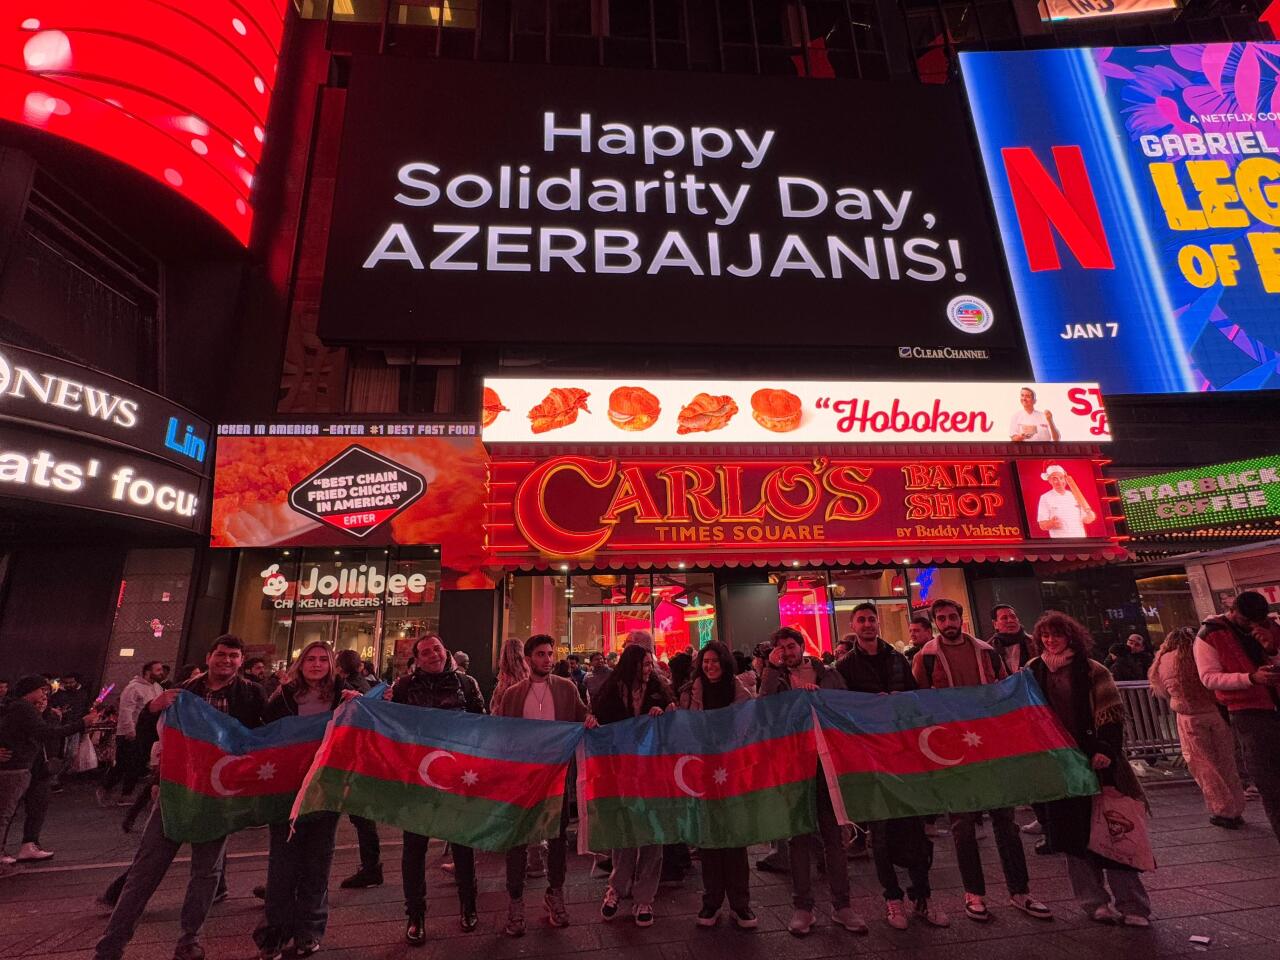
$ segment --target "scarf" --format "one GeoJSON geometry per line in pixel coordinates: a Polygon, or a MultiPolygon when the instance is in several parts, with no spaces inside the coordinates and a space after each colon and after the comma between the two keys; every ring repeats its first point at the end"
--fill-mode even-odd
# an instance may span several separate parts
{"type": "Polygon", "coordinates": [[[1068,648],[1061,654],[1055,655],[1050,653],[1046,650],[1041,655],[1042,660],[1051,672],[1056,672],[1063,667],[1069,665],[1074,661],[1075,655],[1074,651],[1068,648]]]}

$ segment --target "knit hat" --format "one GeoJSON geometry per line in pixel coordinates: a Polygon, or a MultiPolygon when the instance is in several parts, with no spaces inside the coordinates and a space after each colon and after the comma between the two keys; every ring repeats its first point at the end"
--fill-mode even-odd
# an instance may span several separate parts
{"type": "Polygon", "coordinates": [[[11,694],[15,699],[24,697],[32,692],[49,686],[48,682],[42,675],[27,675],[18,680],[11,694]]]}

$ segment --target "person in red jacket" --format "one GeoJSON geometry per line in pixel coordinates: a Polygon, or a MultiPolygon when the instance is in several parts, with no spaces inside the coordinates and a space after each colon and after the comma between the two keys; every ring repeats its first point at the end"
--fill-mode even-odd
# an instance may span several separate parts
{"type": "Polygon", "coordinates": [[[1241,745],[1247,767],[1261,795],[1263,805],[1275,833],[1280,839],[1280,627],[1270,619],[1268,602],[1259,592],[1245,591],[1238,595],[1226,615],[1205,620],[1194,643],[1193,654],[1201,681],[1229,711],[1232,725],[1241,745]]]}
{"type": "MultiPolygon", "coordinates": [[[[995,648],[963,632],[963,607],[953,599],[939,598],[931,604],[931,614],[939,635],[922,647],[912,661],[912,672],[920,689],[955,687],[996,683],[1007,675],[1005,660],[995,648]]],[[[1037,919],[1052,920],[1052,913],[1045,904],[1030,895],[1028,869],[1012,807],[989,810],[997,847],[1010,898],[1010,904],[1037,919]]],[[[951,828],[964,888],[965,915],[977,922],[987,922],[992,918],[985,904],[985,880],[976,835],[977,812],[960,812],[951,814],[951,828]]]]}

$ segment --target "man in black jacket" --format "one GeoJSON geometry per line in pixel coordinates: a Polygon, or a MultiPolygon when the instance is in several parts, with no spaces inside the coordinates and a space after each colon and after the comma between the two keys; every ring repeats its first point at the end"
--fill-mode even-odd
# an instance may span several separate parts
{"type": "MultiPolygon", "coordinates": [[[[389,694],[393,702],[415,706],[482,714],[486,712],[482,695],[475,679],[456,670],[452,659],[438,634],[426,633],[414,642],[414,670],[396,681],[389,694]]],[[[407,920],[405,939],[411,947],[425,944],[426,866],[429,838],[415,833],[403,832],[402,874],[407,920]]],[[[465,933],[474,930],[478,922],[476,907],[477,890],[474,867],[474,852],[472,848],[451,843],[461,911],[460,925],[465,933]]]]}
{"type": "MultiPolygon", "coordinates": [[[[214,641],[206,658],[207,671],[184,684],[181,690],[167,690],[149,702],[138,723],[155,723],[184,689],[250,728],[262,726],[267,697],[260,685],[239,675],[243,657],[243,642],[234,635],[222,635],[214,641]]],[[[153,809],[136,854],[104,934],[95,947],[95,960],[120,960],[147,905],[182,845],[165,837],[159,803],[153,809]]],[[[203,960],[205,953],[198,936],[214,899],[220,877],[226,842],[226,837],[191,845],[191,874],[180,916],[180,936],[174,951],[174,960],[203,960]]]]}
{"type": "MultiPolygon", "coordinates": [[[[877,877],[883,888],[886,905],[886,922],[895,929],[905,930],[909,923],[895,864],[906,866],[910,882],[907,894],[913,902],[912,916],[931,926],[949,927],[949,920],[942,911],[930,905],[929,873],[932,859],[932,850],[921,818],[911,817],[870,823],[870,831],[877,877]]],[[[851,620],[855,642],[852,651],[839,661],[836,666],[849,691],[884,695],[915,690],[916,685],[908,660],[880,637],[877,610],[872,603],[863,603],[854,608],[851,620]]]]}
{"type": "MultiPolygon", "coordinates": [[[[65,725],[50,724],[45,719],[50,690],[46,680],[42,676],[34,675],[19,680],[0,722],[0,756],[7,758],[0,762],[0,839],[4,838],[16,808],[31,786],[33,768],[43,757],[47,745],[84,730],[85,726],[96,721],[97,712],[91,709],[65,725]]],[[[14,862],[0,848],[0,875],[13,870],[14,862]]]]}

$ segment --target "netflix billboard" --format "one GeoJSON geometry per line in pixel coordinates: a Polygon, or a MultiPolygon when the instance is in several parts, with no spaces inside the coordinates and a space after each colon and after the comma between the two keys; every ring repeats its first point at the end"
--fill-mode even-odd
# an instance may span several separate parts
{"type": "Polygon", "coordinates": [[[672,351],[719,344],[857,346],[875,350],[875,363],[920,375],[921,360],[947,359],[1023,377],[1025,360],[959,92],[951,88],[877,83],[797,84],[791,79],[707,75],[357,56],[353,58],[319,320],[319,335],[331,342],[669,343],[672,351]]]}
{"type": "Polygon", "coordinates": [[[1276,388],[1280,383],[1274,360],[1280,341],[1280,42],[961,53],[961,65],[1033,368],[1039,381],[1097,380],[1106,394],[1151,394],[1276,388]]]}

